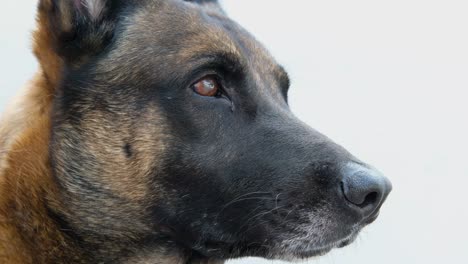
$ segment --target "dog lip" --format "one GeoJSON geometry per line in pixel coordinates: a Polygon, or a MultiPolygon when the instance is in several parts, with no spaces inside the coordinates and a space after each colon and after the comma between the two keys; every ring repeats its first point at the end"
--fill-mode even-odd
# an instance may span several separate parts
{"type": "Polygon", "coordinates": [[[354,233],[345,239],[339,242],[332,243],[326,246],[323,246],[319,248],[313,249],[310,250],[305,252],[299,253],[300,258],[307,258],[323,256],[324,255],[335,249],[346,247],[354,242],[356,237],[357,237],[357,233],[354,233]]]}
{"type": "Polygon", "coordinates": [[[380,211],[377,211],[377,212],[370,216],[369,218],[365,219],[364,224],[367,225],[372,223],[377,219],[380,214],[380,211]]]}
{"type": "Polygon", "coordinates": [[[299,254],[295,256],[298,257],[301,259],[311,258],[316,257],[322,256],[328,253],[334,249],[334,247],[330,246],[325,248],[312,250],[305,252],[299,253],[299,254]]]}
{"type": "Polygon", "coordinates": [[[342,242],[338,245],[337,244],[337,248],[341,248],[345,247],[349,245],[353,242],[353,239],[348,239],[342,242]]]}

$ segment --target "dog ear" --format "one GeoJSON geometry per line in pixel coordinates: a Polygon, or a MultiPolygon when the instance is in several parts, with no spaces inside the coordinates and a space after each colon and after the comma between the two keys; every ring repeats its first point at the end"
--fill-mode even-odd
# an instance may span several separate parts
{"type": "Polygon", "coordinates": [[[55,51],[65,62],[73,64],[78,63],[84,58],[100,52],[109,42],[112,38],[117,17],[117,10],[122,7],[122,1],[116,0],[40,0],[39,5],[39,11],[41,15],[46,17],[45,25],[50,33],[51,42],[52,47],[55,51]]]}

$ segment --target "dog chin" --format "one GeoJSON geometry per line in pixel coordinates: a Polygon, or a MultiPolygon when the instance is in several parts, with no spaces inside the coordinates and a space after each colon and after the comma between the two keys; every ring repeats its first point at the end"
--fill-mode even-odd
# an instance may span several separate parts
{"type": "MultiPolygon", "coordinates": [[[[345,231],[343,230],[332,232],[330,233],[342,233],[341,237],[329,238],[328,240],[325,235],[321,236],[313,235],[317,233],[317,230],[309,230],[305,236],[289,235],[289,239],[285,239],[277,246],[277,250],[272,250],[272,254],[267,258],[277,260],[282,260],[290,262],[299,262],[316,257],[322,256],[337,248],[343,248],[353,243],[356,239],[362,229],[376,220],[380,212],[376,212],[375,214],[363,222],[354,225],[345,231]]],[[[331,231],[321,230],[319,233],[325,234],[331,231]]],[[[308,227],[303,227],[298,230],[303,231],[308,230],[308,227]]]]}
{"type": "Polygon", "coordinates": [[[359,232],[356,231],[344,238],[337,241],[318,246],[310,243],[304,242],[303,240],[299,241],[290,240],[286,242],[282,243],[280,249],[269,257],[270,259],[287,261],[290,262],[300,262],[317,257],[322,256],[337,248],[342,248],[347,246],[351,244],[355,241],[357,237],[359,232]]]}
{"type": "Polygon", "coordinates": [[[241,250],[237,249],[231,250],[225,250],[228,248],[233,248],[227,243],[210,243],[212,247],[198,247],[196,250],[199,254],[208,258],[223,259],[245,257],[260,257],[272,260],[281,260],[289,262],[300,262],[317,257],[323,256],[336,248],[341,248],[353,243],[359,233],[357,231],[344,238],[337,241],[318,246],[310,241],[302,239],[297,240],[293,239],[288,240],[281,243],[276,246],[262,247],[262,249],[269,248],[268,250],[260,250],[254,247],[244,248],[241,250]],[[238,252],[234,255],[227,253],[229,251],[238,252]]]}

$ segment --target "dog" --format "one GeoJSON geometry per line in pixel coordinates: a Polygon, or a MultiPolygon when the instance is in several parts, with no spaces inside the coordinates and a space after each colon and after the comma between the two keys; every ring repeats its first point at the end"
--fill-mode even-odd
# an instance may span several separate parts
{"type": "Polygon", "coordinates": [[[228,259],[251,256],[272,259],[293,260],[322,255],[335,248],[351,244],[362,228],[375,220],[392,187],[390,181],[328,138],[297,119],[290,111],[287,97],[290,81],[286,72],[248,32],[227,17],[217,1],[149,0],[38,0],[37,29],[34,34],[34,52],[40,64],[39,71],[22,93],[7,109],[0,126],[0,263],[222,263],[228,259]]]}

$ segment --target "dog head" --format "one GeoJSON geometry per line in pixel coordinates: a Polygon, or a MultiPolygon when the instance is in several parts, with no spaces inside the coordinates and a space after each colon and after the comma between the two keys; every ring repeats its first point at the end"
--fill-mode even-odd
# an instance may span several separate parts
{"type": "Polygon", "coordinates": [[[54,106],[51,157],[53,170],[66,206],[64,217],[75,234],[91,241],[127,241],[133,245],[148,246],[163,238],[180,247],[210,258],[222,259],[246,256],[288,259],[311,257],[325,253],[335,247],[349,244],[364,226],[375,219],[382,204],[391,189],[390,183],[380,174],[354,157],[344,149],[297,119],[290,111],[287,100],[289,81],[287,73],[251,35],[226,16],[216,1],[152,0],[132,1],[78,0],[41,0],[40,10],[47,18],[53,52],[59,56],[62,64],[54,106]]]}

